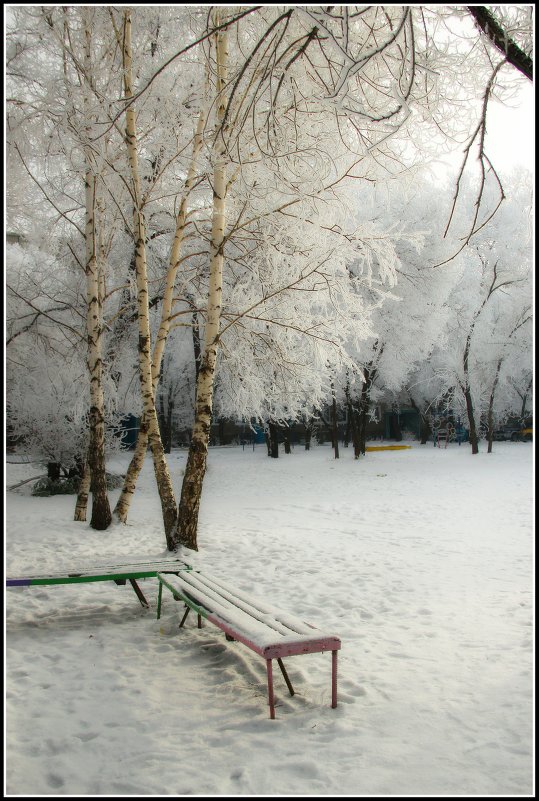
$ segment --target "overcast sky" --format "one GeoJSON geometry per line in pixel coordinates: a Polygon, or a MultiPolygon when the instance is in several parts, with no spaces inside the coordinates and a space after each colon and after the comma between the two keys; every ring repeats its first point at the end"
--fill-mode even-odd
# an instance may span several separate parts
{"type": "Polygon", "coordinates": [[[532,171],[534,164],[535,134],[534,111],[534,93],[532,83],[523,80],[519,99],[520,104],[517,108],[515,100],[510,108],[494,101],[488,106],[486,152],[495,165],[499,164],[501,169],[506,169],[521,165],[532,171]]]}

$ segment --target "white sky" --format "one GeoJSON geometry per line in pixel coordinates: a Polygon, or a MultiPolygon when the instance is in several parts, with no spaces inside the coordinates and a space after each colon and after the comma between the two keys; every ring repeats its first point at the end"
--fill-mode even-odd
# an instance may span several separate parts
{"type": "MultiPolygon", "coordinates": [[[[487,128],[485,144],[485,152],[500,176],[520,167],[529,170],[533,175],[535,162],[535,124],[534,117],[535,95],[533,86],[528,80],[523,78],[518,93],[509,104],[503,104],[493,98],[489,102],[487,117],[487,128]]],[[[430,171],[435,180],[445,181],[449,175],[452,181],[462,165],[466,141],[449,154],[443,154],[437,161],[430,164],[430,171]]]]}
{"type": "Polygon", "coordinates": [[[498,102],[491,102],[488,106],[486,152],[495,165],[499,165],[501,169],[509,169],[521,164],[532,172],[534,165],[535,141],[534,103],[534,91],[531,83],[524,80],[519,101],[515,101],[511,107],[504,106],[498,102]]]}

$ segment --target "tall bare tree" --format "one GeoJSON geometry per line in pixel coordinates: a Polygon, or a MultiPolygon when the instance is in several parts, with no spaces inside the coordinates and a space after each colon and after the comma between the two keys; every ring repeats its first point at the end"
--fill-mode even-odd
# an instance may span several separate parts
{"type": "MultiPolygon", "coordinates": [[[[93,155],[90,147],[86,144],[85,151],[86,166],[85,181],[85,218],[87,306],[88,366],[90,377],[89,438],[88,457],[88,464],[91,475],[92,503],[91,527],[100,530],[108,528],[112,518],[107,490],[105,463],[105,425],[102,350],[103,321],[102,300],[103,265],[100,256],[97,231],[97,178],[93,163],[93,155]]],[[[90,10],[84,8],[84,107],[88,118],[90,101],[92,74],[92,35],[90,10]]],[[[90,140],[92,127],[88,119],[87,134],[90,140]]],[[[77,516],[82,516],[79,499],[77,516]]]]}
{"type": "Polygon", "coordinates": [[[213,390],[217,360],[221,314],[226,215],[227,173],[228,154],[221,130],[227,108],[227,96],[228,36],[226,28],[220,30],[221,15],[218,7],[213,10],[213,23],[215,27],[216,93],[216,132],[213,144],[213,213],[210,249],[210,274],[203,353],[197,379],[195,420],[182,487],[177,524],[174,535],[175,544],[197,550],[197,527],[203,480],[205,475],[213,404],[213,390]]]}
{"type": "Polygon", "coordinates": [[[155,401],[152,371],[146,240],[146,228],[137,143],[136,111],[133,100],[134,96],[132,66],[131,23],[131,11],[127,9],[124,13],[122,52],[125,96],[129,104],[126,111],[125,135],[132,182],[131,188],[133,201],[133,224],[135,243],[135,257],[138,305],[137,304],[139,335],[138,347],[139,359],[139,372],[144,418],[153,459],[155,474],[160,497],[166,538],[170,549],[172,542],[170,538],[176,518],[176,500],[159,430],[155,401]]]}
{"type": "MultiPolygon", "coordinates": [[[[207,115],[207,111],[204,106],[200,113],[194,137],[192,154],[176,220],[176,228],[170,254],[163,298],[160,324],[155,343],[151,365],[153,394],[155,400],[163,357],[173,317],[174,290],[177,275],[181,260],[182,249],[185,237],[189,196],[197,180],[197,166],[203,143],[203,133],[207,115]]],[[[134,453],[128,468],[123,488],[114,511],[115,516],[122,522],[126,522],[130,504],[143,463],[148,444],[149,434],[148,419],[144,415],[138,435],[134,453]]]]}

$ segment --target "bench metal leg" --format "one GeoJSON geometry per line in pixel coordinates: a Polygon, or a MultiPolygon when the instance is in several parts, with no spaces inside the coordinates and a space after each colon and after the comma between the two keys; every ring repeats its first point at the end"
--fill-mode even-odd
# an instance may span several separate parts
{"type": "Polygon", "coordinates": [[[337,657],[338,651],[333,649],[332,654],[332,708],[337,708],[337,657]]]}
{"type": "Polygon", "coordinates": [[[190,607],[186,605],[185,610],[186,608],[186,610],[179,626],[180,628],[183,627],[185,621],[190,611],[190,607]]]}
{"type": "Polygon", "coordinates": [[[142,606],[149,609],[149,604],[147,600],[142,592],[135,579],[129,579],[130,582],[142,606]]]}
{"type": "Polygon", "coordinates": [[[290,680],[284,666],[282,659],[278,657],[277,661],[288,688],[291,696],[295,695],[294,694],[294,690],[290,680]]]}
{"type": "Polygon", "coordinates": [[[271,658],[266,660],[267,666],[268,694],[270,710],[270,718],[275,720],[274,692],[273,694],[273,677],[272,662],[271,658]]]}
{"type": "Polygon", "coordinates": [[[158,601],[157,606],[157,619],[160,619],[161,609],[162,595],[163,585],[161,581],[159,581],[158,601]]]}

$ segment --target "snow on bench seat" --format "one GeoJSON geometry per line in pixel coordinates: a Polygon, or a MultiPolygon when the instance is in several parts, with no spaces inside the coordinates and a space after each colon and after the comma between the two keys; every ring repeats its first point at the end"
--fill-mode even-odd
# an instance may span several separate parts
{"type": "Polygon", "coordinates": [[[149,606],[136,582],[136,579],[153,577],[157,577],[158,572],[189,570],[190,566],[179,560],[162,559],[137,562],[108,564],[64,566],[62,570],[37,573],[26,573],[22,576],[14,577],[6,577],[6,587],[25,587],[64,584],[76,584],[111,580],[119,584],[125,584],[128,579],[143,606],[149,606]]]}
{"type": "Polygon", "coordinates": [[[321,631],[298,617],[275,607],[275,606],[237,589],[229,583],[197,570],[175,575],[158,573],[159,593],[157,617],[160,617],[163,585],[169,589],[177,600],[182,600],[189,609],[193,609],[197,614],[222,629],[229,638],[241,642],[265,659],[267,664],[270,714],[274,719],[272,671],[271,660],[276,658],[292,695],[293,690],[281,660],[285,656],[332,651],[332,707],[336,707],[336,676],[337,652],[341,646],[340,638],[321,631]]]}

